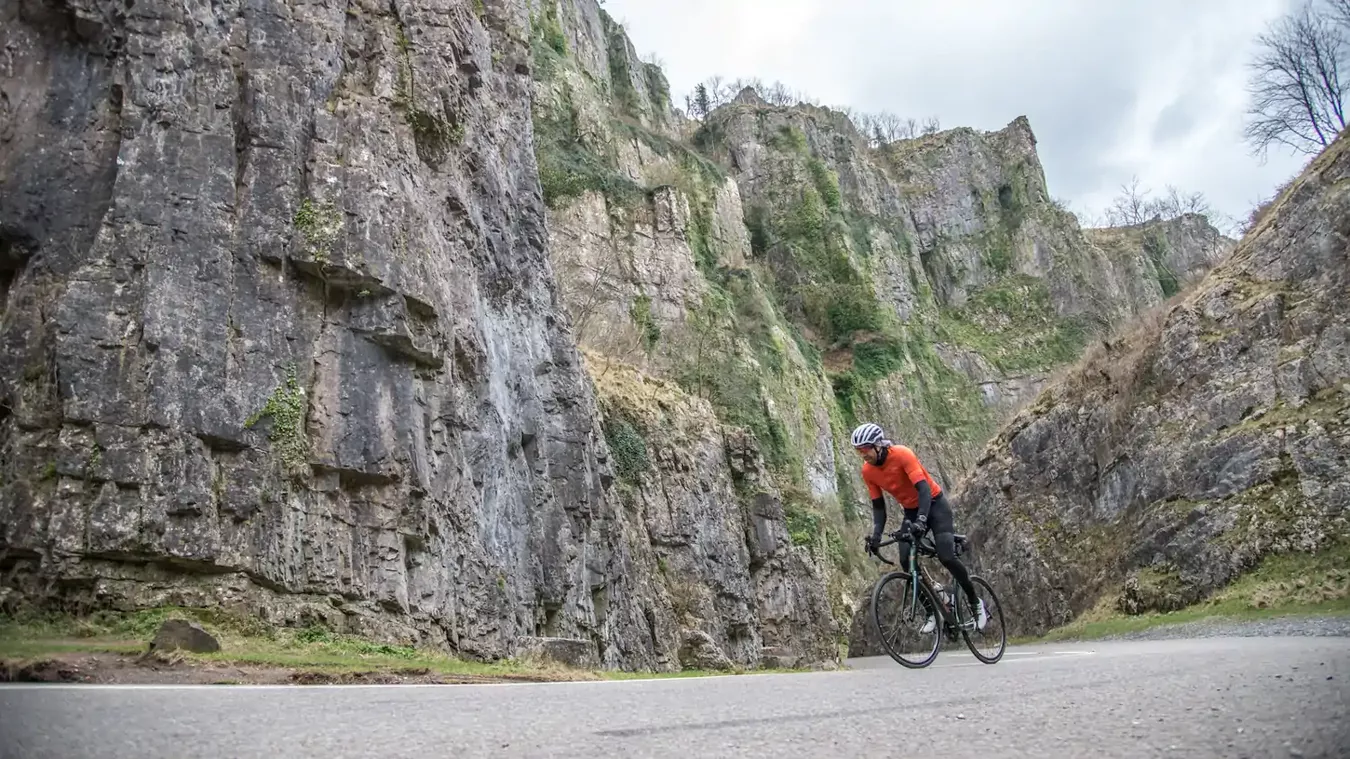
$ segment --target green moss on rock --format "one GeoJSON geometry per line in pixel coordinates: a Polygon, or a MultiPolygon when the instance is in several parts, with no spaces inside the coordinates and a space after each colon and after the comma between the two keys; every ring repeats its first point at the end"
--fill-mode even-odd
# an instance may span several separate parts
{"type": "Polygon", "coordinates": [[[268,437],[272,444],[273,450],[286,471],[293,474],[304,472],[308,462],[309,444],[306,428],[306,417],[308,410],[308,399],[298,380],[296,368],[294,364],[287,367],[285,383],[272,393],[263,408],[245,420],[245,428],[250,429],[264,419],[270,419],[271,425],[268,437]]]}
{"type": "Polygon", "coordinates": [[[621,412],[616,409],[610,408],[605,410],[602,429],[614,460],[615,470],[621,481],[635,486],[640,483],[643,475],[651,468],[651,464],[645,440],[639,429],[621,412]]]}
{"type": "Polygon", "coordinates": [[[1083,319],[1060,317],[1055,312],[1045,280],[1015,273],[1002,278],[972,293],[966,304],[959,308],[941,309],[937,332],[940,339],[977,352],[1002,372],[1010,374],[1029,371],[1042,371],[1072,361],[1080,355],[1090,333],[1090,326],[1083,319]]]}
{"type": "Polygon", "coordinates": [[[310,198],[304,198],[292,221],[304,244],[303,252],[320,264],[330,260],[343,226],[343,216],[332,200],[317,201],[310,198]]]}

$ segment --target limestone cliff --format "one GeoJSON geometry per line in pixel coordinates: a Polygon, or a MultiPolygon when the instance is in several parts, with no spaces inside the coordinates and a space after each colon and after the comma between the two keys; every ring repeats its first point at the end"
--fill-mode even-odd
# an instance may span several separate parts
{"type": "MultiPolygon", "coordinates": [[[[544,200],[556,191],[554,163],[537,164],[533,123],[533,74],[562,33],[555,5],[543,14],[522,0],[218,4],[210,10],[144,0],[134,5],[76,1],[5,6],[0,31],[6,51],[0,161],[0,352],[0,566],[5,610],[28,606],[75,611],[164,605],[225,606],[282,624],[309,624],[488,658],[510,656],[540,637],[588,640],[605,666],[632,668],[832,663],[839,655],[824,583],[806,548],[793,545],[776,483],[760,482],[758,449],[735,445],[702,405],[683,401],[663,410],[623,404],[622,371],[603,379],[603,417],[549,263],[544,200]],[[635,469],[621,418],[669,434],[642,444],[652,468],[635,469]]],[[[585,2],[572,7],[568,33],[616,46],[625,40],[585,2]]],[[[626,81],[644,100],[656,97],[660,79],[648,69],[626,81]]],[[[634,127],[661,125],[664,111],[637,106],[634,127]]],[[[738,221],[716,234],[745,237],[738,221]]]]}
{"type": "Polygon", "coordinates": [[[970,528],[979,570],[997,586],[1013,633],[1034,633],[1062,623],[1095,606],[1130,613],[1173,610],[1207,598],[1268,556],[1327,548],[1350,539],[1350,467],[1350,329],[1344,317],[1350,307],[1350,191],[1350,140],[1343,134],[1296,179],[1234,251],[1194,286],[1118,335],[1096,342],[1082,361],[1013,420],[991,443],[957,499],[971,508],[970,528]]]}
{"type": "Polygon", "coordinates": [[[718,166],[676,138],[678,115],[671,111],[662,72],[638,60],[626,36],[593,1],[541,5],[536,11],[534,110],[542,188],[549,203],[549,245],[563,305],[581,346],[595,357],[590,363],[607,433],[614,448],[653,451],[649,464],[621,479],[623,502],[648,525],[648,539],[663,568],[657,578],[671,594],[706,593],[718,603],[687,608],[683,623],[711,636],[715,645],[729,656],[762,638],[770,657],[834,657],[838,626],[851,612],[845,561],[828,560],[843,555],[844,516],[834,503],[837,486],[834,442],[840,428],[828,382],[803,352],[746,263],[751,251],[737,184],[718,166]],[[746,530],[728,532],[745,514],[746,530]],[[735,609],[720,607],[735,598],[735,609]]]}
{"type": "Polygon", "coordinates": [[[0,310],[0,606],[81,610],[178,604],[228,606],[284,624],[310,624],[490,658],[511,655],[540,637],[588,641],[606,666],[632,668],[831,663],[865,577],[856,542],[865,528],[856,460],[842,443],[856,418],[874,418],[920,451],[951,484],[991,434],[1101,327],[1157,302],[1223,252],[1201,219],[1088,235],[1050,201],[1026,120],[990,134],[962,128],[873,149],[842,115],[808,106],[769,107],[751,91],[698,123],[671,109],[668,83],[593,0],[426,0],[188,4],[62,0],[0,9],[0,310]]]}
{"type": "MultiPolygon", "coordinates": [[[[563,305],[585,349],[667,381],[668,391],[707,400],[721,432],[751,444],[763,459],[795,542],[809,549],[816,571],[793,580],[802,589],[825,578],[836,623],[848,626],[866,578],[857,549],[857,537],[868,528],[856,460],[845,444],[849,427],[863,417],[883,423],[894,438],[914,446],[949,486],[957,483],[996,428],[1039,391],[1053,371],[1076,358],[1095,333],[1155,304],[1224,255],[1229,244],[1200,217],[1155,221],[1136,229],[1090,231],[1050,199],[1030,125],[1021,117],[993,134],[962,128],[874,147],[842,113],[807,105],[771,107],[751,88],[697,123],[672,110],[661,70],[641,62],[621,28],[590,0],[543,1],[536,6],[535,69],[536,147],[548,210],[549,245],[563,305]]],[[[686,499],[685,490],[644,484],[634,491],[649,510],[686,499]]],[[[657,428],[633,422],[634,439],[665,437],[657,428]]],[[[710,459],[703,488],[725,476],[710,459]]],[[[738,508],[749,509],[753,493],[737,492],[738,508]]]]}

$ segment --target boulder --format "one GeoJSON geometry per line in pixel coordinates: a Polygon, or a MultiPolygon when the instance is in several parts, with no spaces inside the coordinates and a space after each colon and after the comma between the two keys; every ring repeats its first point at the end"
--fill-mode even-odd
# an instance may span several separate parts
{"type": "Polygon", "coordinates": [[[551,662],[581,669],[597,669],[601,666],[596,646],[592,641],[580,639],[533,637],[525,637],[520,640],[519,655],[523,658],[551,662]]]}
{"type": "Polygon", "coordinates": [[[149,651],[162,653],[171,651],[180,650],[196,653],[208,653],[221,650],[220,644],[213,636],[197,623],[179,619],[171,619],[165,621],[150,644],[149,651]]]}
{"type": "Polygon", "coordinates": [[[700,630],[684,630],[682,634],[682,644],[680,650],[680,664],[685,669],[724,671],[732,669],[732,663],[723,651],[718,647],[709,634],[700,630]]]}

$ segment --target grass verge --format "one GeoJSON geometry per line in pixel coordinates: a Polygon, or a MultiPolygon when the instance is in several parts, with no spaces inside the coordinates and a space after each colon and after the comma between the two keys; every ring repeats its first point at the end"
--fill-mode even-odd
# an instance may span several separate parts
{"type": "Polygon", "coordinates": [[[1040,636],[1009,637],[1009,645],[1021,645],[1060,641],[1086,641],[1145,631],[1157,628],[1196,622],[1238,622],[1282,618],[1300,618],[1338,616],[1350,616],[1350,599],[1312,604],[1298,604],[1260,609],[1233,603],[1201,604],[1175,612],[1129,616],[1116,613],[1099,615],[1089,612],[1068,625],[1058,628],[1040,636]]]}
{"type": "Polygon", "coordinates": [[[545,682],[655,678],[681,678],[720,675],[787,673],[798,670],[768,669],[730,671],[628,672],[574,668],[548,661],[510,659],[491,663],[464,659],[437,651],[379,643],[317,627],[297,628],[270,627],[253,618],[234,617],[209,609],[162,608],[124,614],[101,613],[86,617],[34,616],[0,621],[0,671],[47,670],[76,663],[86,670],[86,679],[122,682],[144,681],[137,673],[155,671],[152,679],[191,682],[361,682],[392,678],[399,682],[545,682]],[[221,651],[202,654],[175,652],[165,655],[144,656],[159,624],[172,617],[198,622],[221,643],[221,651]]]}
{"type": "Polygon", "coordinates": [[[1315,554],[1293,553],[1268,556],[1258,568],[1242,576],[1207,600],[1176,611],[1133,615],[1126,615],[1117,610],[1114,596],[1107,596],[1096,606],[1071,623],[1040,636],[1025,636],[1008,640],[1012,644],[1098,639],[1175,625],[1198,622],[1226,623],[1287,618],[1350,617],[1350,542],[1338,542],[1315,554]]]}

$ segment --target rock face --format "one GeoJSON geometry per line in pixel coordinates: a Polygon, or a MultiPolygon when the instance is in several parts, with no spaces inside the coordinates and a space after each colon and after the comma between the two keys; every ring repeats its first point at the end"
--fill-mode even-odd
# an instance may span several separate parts
{"type": "Polygon", "coordinates": [[[2,153],[4,314],[0,368],[0,442],[4,450],[0,563],[28,597],[79,605],[232,604],[287,622],[313,621],[382,638],[441,645],[484,657],[507,655],[522,635],[592,639],[607,665],[652,666],[659,657],[623,538],[626,526],[606,488],[608,453],[573,339],[558,311],[530,135],[528,16],[521,4],[431,1],[388,5],[225,4],[209,14],[151,1],[123,9],[99,2],[6,6],[2,34],[12,67],[3,83],[11,112],[2,153]]]}
{"type": "Polygon", "coordinates": [[[774,109],[749,92],[707,118],[696,141],[729,166],[741,189],[753,235],[764,247],[755,258],[768,266],[790,318],[834,359],[828,369],[847,416],[879,420],[900,439],[911,441],[950,478],[965,470],[996,427],[1039,391],[1051,371],[1078,356],[1089,336],[1156,304],[1221,258],[1232,245],[1201,217],[1160,220],[1125,230],[1085,230],[1050,197],[1029,122],[1020,116],[995,133],[959,128],[873,147],[841,113],[808,106],[774,109]]]}
{"type": "Polygon", "coordinates": [[[750,91],[698,124],[671,110],[667,81],[593,0],[399,0],[393,4],[226,0],[207,9],[149,0],[7,4],[0,13],[5,75],[0,81],[0,558],[5,609],[224,605],[284,624],[309,624],[493,659],[542,646],[592,645],[600,666],[671,669],[682,666],[831,665],[867,577],[854,536],[867,529],[856,459],[841,444],[858,418],[873,418],[919,450],[949,484],[969,465],[991,432],[1086,344],[1094,329],[1163,298],[1162,266],[1179,282],[1206,267],[1219,250],[1201,220],[1089,239],[1050,201],[1025,119],[992,134],[960,129],[872,149],[842,115],[808,106],[772,108],[750,91]]]}
{"type": "Polygon", "coordinates": [[[1350,191],[1350,145],[1344,135],[1312,163],[1232,253],[1188,292],[1120,335],[1098,343],[1065,379],[1047,390],[996,437],[956,500],[967,509],[977,568],[999,591],[1014,634],[1040,632],[1099,604],[1128,613],[1172,610],[1206,598],[1270,554],[1311,551],[1346,540],[1350,485],[1350,332],[1344,317],[1350,307],[1350,191]]]}

